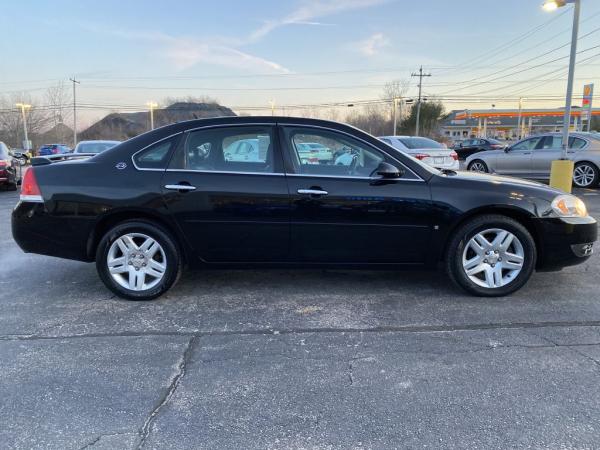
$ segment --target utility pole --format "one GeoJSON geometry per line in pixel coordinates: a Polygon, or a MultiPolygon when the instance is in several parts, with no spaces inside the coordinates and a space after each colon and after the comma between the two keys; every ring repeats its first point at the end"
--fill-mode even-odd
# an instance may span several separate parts
{"type": "Polygon", "coordinates": [[[275,108],[275,100],[270,100],[269,102],[271,109],[272,116],[274,116],[275,108]]]}
{"type": "Polygon", "coordinates": [[[28,134],[27,130],[26,115],[25,110],[31,108],[31,104],[20,103],[18,103],[15,105],[21,109],[22,117],[24,132],[24,143],[23,147],[26,152],[30,150],[29,145],[28,134]]]}
{"type": "Polygon", "coordinates": [[[153,130],[154,128],[154,108],[155,108],[159,105],[155,102],[151,101],[147,103],[147,106],[149,106],[150,122],[150,129],[153,130]]]}
{"type": "Polygon", "coordinates": [[[410,77],[419,77],[419,89],[417,107],[415,134],[417,136],[419,135],[420,121],[420,115],[422,96],[422,85],[423,77],[430,77],[433,75],[423,73],[423,67],[421,66],[418,73],[412,73],[410,77]]]}
{"type": "Polygon", "coordinates": [[[517,133],[517,140],[520,140],[522,132],[521,133],[522,121],[522,103],[523,99],[521,96],[519,99],[519,112],[518,116],[517,133]]]}
{"type": "Polygon", "coordinates": [[[77,125],[76,104],[76,85],[81,83],[74,77],[69,79],[73,84],[73,147],[74,149],[77,144],[77,125]]]}

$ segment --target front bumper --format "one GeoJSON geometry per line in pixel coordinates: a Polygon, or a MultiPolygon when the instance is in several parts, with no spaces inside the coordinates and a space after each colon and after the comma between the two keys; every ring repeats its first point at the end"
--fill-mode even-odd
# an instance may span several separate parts
{"type": "Polygon", "coordinates": [[[543,271],[559,270],[564,267],[583,263],[593,254],[594,244],[597,240],[597,222],[591,217],[576,219],[546,218],[537,220],[537,225],[539,240],[539,249],[537,269],[543,271]]]}

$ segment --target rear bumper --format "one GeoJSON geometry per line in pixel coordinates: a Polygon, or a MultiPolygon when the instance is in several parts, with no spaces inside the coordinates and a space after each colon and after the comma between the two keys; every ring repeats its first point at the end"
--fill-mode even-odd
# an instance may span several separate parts
{"type": "Polygon", "coordinates": [[[87,251],[87,244],[90,233],[93,228],[92,221],[85,219],[52,215],[47,212],[44,203],[19,202],[13,211],[11,221],[13,237],[21,249],[27,253],[33,253],[83,261],[91,261],[87,251]]]}
{"type": "Polygon", "coordinates": [[[539,219],[536,224],[541,242],[537,268],[541,271],[547,271],[558,270],[564,267],[580,264],[586,261],[592,254],[594,250],[594,244],[597,240],[597,222],[589,217],[584,219],[561,219],[557,218],[539,219]]]}

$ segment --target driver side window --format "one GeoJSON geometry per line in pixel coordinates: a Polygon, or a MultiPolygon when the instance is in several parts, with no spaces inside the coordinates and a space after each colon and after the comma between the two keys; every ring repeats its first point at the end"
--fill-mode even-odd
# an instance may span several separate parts
{"type": "Polygon", "coordinates": [[[371,147],[343,134],[321,129],[284,127],[284,130],[294,171],[298,174],[355,177],[369,177],[385,158],[383,154],[371,147]]]}
{"type": "Polygon", "coordinates": [[[535,149],[538,144],[542,138],[543,137],[535,137],[537,138],[533,138],[525,140],[514,145],[511,150],[531,150],[535,149]]]}

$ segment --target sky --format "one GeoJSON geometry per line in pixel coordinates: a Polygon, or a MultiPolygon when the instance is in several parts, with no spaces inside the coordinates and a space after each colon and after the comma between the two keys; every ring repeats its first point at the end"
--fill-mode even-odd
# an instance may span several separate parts
{"type": "MultiPolygon", "coordinates": [[[[82,105],[81,122],[90,122],[112,110],[143,110],[148,100],[164,104],[167,98],[208,96],[240,112],[257,113],[252,108],[267,108],[272,100],[278,112],[293,111],[292,105],[357,102],[381,98],[384,84],[396,79],[410,83],[406,96],[417,96],[417,78],[410,76],[421,66],[433,76],[424,79],[424,95],[441,98],[448,109],[517,107],[518,97],[525,97],[524,107],[558,107],[564,103],[572,12],[571,6],[549,13],[541,8],[542,0],[301,0],[140,1],[0,0],[0,95],[24,95],[43,105],[46,88],[74,76],[79,80],[77,99],[82,105]]],[[[583,0],[575,94],[581,93],[583,84],[596,81],[600,95],[600,0],[583,0]]]]}

